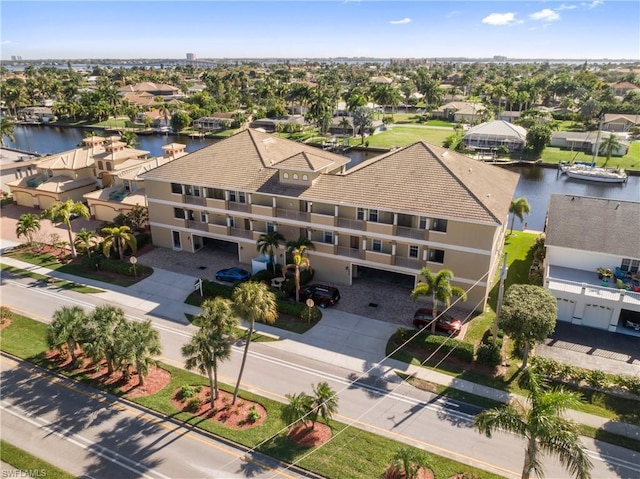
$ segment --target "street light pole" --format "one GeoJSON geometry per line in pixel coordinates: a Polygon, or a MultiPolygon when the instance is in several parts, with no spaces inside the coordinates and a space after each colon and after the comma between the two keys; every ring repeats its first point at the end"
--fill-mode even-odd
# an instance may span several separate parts
{"type": "Polygon", "coordinates": [[[502,264],[500,275],[499,290],[497,304],[496,309],[496,313],[493,326],[493,343],[495,347],[497,340],[498,326],[502,303],[503,299],[504,289],[504,281],[507,275],[507,253],[504,253],[503,266],[502,264]]]}

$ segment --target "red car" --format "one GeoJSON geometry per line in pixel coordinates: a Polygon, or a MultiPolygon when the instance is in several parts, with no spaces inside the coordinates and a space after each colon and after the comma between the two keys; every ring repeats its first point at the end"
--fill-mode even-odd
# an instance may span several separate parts
{"type": "MultiPolygon", "coordinates": [[[[446,314],[440,314],[436,324],[436,330],[444,332],[453,335],[458,335],[462,327],[461,321],[446,314]]],[[[416,326],[421,328],[425,326],[430,325],[433,320],[433,313],[432,309],[424,308],[420,308],[414,313],[413,324],[416,326]]]]}

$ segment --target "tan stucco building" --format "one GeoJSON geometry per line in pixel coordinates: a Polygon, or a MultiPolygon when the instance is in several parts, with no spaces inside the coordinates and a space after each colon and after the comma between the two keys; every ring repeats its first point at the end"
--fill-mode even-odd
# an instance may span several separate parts
{"type": "Polygon", "coordinates": [[[455,273],[452,283],[468,291],[468,300],[462,308],[483,309],[498,264],[508,219],[508,212],[519,175],[498,167],[481,163],[443,148],[420,142],[366,161],[348,170],[346,157],[249,129],[143,174],[154,245],[196,253],[211,239],[224,240],[236,245],[239,263],[249,264],[257,254],[256,241],[264,232],[278,230],[288,241],[304,236],[313,241],[316,249],[309,252],[317,280],[349,285],[363,267],[408,275],[416,284],[420,268],[426,267],[436,272],[446,267],[455,273]]]}

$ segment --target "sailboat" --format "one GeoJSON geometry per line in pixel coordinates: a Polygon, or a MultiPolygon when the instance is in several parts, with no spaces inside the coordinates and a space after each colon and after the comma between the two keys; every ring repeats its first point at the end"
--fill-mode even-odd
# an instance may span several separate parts
{"type": "Polygon", "coordinates": [[[624,169],[616,168],[605,168],[596,166],[596,159],[599,149],[599,145],[601,133],[602,121],[601,117],[595,144],[594,148],[593,159],[592,163],[567,163],[559,165],[562,172],[571,178],[592,181],[610,183],[623,183],[627,181],[628,175],[624,169]]]}

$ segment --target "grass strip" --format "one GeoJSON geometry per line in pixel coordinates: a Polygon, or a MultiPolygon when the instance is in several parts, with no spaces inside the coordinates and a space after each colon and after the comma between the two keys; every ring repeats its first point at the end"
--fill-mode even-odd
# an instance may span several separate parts
{"type": "MultiPolygon", "coordinates": [[[[53,465],[15,446],[4,440],[0,440],[0,459],[4,462],[22,471],[23,475],[17,475],[14,477],[45,477],[48,479],[73,479],[77,476],[72,475],[53,465]]],[[[13,477],[9,471],[2,471],[2,477],[13,477]]]]}
{"type": "MultiPolygon", "coordinates": [[[[279,339],[270,335],[266,335],[254,330],[252,337],[251,342],[267,342],[278,341],[279,339]]],[[[234,337],[240,340],[245,339],[248,334],[248,330],[244,328],[236,327],[234,330],[234,337]]],[[[200,321],[196,317],[196,316],[188,313],[184,313],[188,321],[195,326],[200,326],[200,321]]]]}
{"type": "Polygon", "coordinates": [[[43,285],[50,285],[65,290],[73,291],[84,294],[95,294],[105,292],[103,290],[87,286],[64,280],[52,278],[52,277],[4,264],[0,264],[0,269],[9,273],[20,276],[27,277],[43,282],[43,285]]]}
{"type": "MultiPolygon", "coordinates": [[[[302,459],[309,452],[308,448],[296,445],[283,434],[286,426],[282,419],[282,403],[245,391],[240,394],[241,399],[258,402],[267,409],[266,421],[260,426],[243,430],[231,429],[222,424],[177,409],[171,402],[171,398],[182,385],[208,385],[206,378],[165,364],[159,365],[171,373],[170,384],[154,395],[132,400],[137,403],[163,414],[169,415],[192,426],[197,427],[287,462],[299,462],[300,466],[330,479],[379,477],[396,452],[407,445],[394,440],[334,421],[330,422],[335,438],[312,454],[302,459]]],[[[44,339],[47,325],[20,315],[15,315],[12,324],[4,329],[0,342],[1,349],[23,359],[28,360],[87,383],[89,379],[77,376],[72,372],[60,370],[45,358],[46,346],[44,339]]],[[[426,452],[427,459],[437,478],[443,478],[464,472],[473,474],[480,479],[497,479],[501,476],[468,466],[448,458],[426,452]]],[[[234,387],[221,383],[221,389],[231,392],[234,387]]],[[[118,390],[109,391],[118,394],[118,390]]]]}

